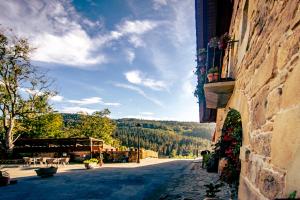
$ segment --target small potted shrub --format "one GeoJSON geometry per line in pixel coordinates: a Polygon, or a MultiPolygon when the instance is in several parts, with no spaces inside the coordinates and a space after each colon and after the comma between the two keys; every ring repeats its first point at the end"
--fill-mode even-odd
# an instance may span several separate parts
{"type": "Polygon", "coordinates": [[[99,165],[99,160],[95,158],[90,158],[92,159],[86,160],[83,162],[85,166],[86,169],[93,169],[98,167],[99,165]]]}
{"type": "Polygon", "coordinates": [[[6,186],[10,184],[10,178],[9,174],[5,171],[0,171],[0,186],[6,186]]]}
{"type": "Polygon", "coordinates": [[[213,79],[214,81],[218,81],[219,79],[219,74],[218,67],[215,67],[215,69],[213,75],[213,79]]]}
{"type": "Polygon", "coordinates": [[[218,72],[217,71],[216,68],[213,67],[209,69],[208,72],[207,76],[208,80],[208,82],[212,82],[216,79],[214,79],[214,74],[218,72]]]}
{"type": "Polygon", "coordinates": [[[206,200],[216,200],[218,199],[216,193],[217,193],[221,191],[220,188],[225,184],[221,183],[217,184],[209,183],[211,184],[205,184],[204,186],[207,188],[206,193],[206,198],[203,199],[206,200]]]}
{"type": "Polygon", "coordinates": [[[53,175],[57,173],[57,169],[59,168],[55,167],[51,166],[52,167],[47,167],[39,168],[35,170],[36,174],[42,178],[52,177],[53,175]]]}

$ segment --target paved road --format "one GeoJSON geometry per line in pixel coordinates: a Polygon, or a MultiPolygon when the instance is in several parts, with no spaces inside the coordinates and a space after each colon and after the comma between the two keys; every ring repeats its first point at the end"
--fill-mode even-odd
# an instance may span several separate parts
{"type": "Polygon", "coordinates": [[[107,167],[90,171],[81,169],[75,169],[69,172],[64,173],[60,173],[51,178],[43,179],[33,176],[20,179],[16,185],[12,185],[0,188],[0,199],[6,200],[13,199],[20,199],[24,200],[31,199],[36,199],[40,200],[47,199],[63,200],[72,199],[92,199],[115,200],[128,200],[151,199],[157,199],[164,190],[165,186],[171,181],[175,181],[192,162],[189,160],[173,160],[169,162],[159,163],[133,168],[133,167],[123,168],[107,167]]]}

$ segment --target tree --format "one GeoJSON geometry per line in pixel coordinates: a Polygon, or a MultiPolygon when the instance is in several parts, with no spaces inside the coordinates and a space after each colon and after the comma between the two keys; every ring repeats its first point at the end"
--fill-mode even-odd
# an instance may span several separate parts
{"type": "Polygon", "coordinates": [[[102,110],[104,111],[99,111],[95,112],[91,115],[85,115],[81,114],[80,117],[79,122],[74,126],[69,128],[70,137],[92,137],[104,139],[105,143],[112,144],[117,144],[117,141],[114,140],[112,136],[116,128],[116,126],[114,122],[108,117],[110,113],[111,112],[107,109],[102,110]]]}
{"type": "Polygon", "coordinates": [[[55,138],[64,137],[63,130],[63,119],[61,114],[57,113],[48,113],[44,114],[35,116],[37,117],[28,118],[24,118],[24,120],[22,120],[22,128],[23,130],[17,132],[23,135],[25,135],[29,137],[33,137],[38,138],[36,137],[47,138],[55,138]]]}
{"type": "Polygon", "coordinates": [[[33,50],[29,45],[27,39],[19,38],[12,36],[8,37],[5,35],[5,31],[0,31],[0,107],[4,132],[5,143],[5,147],[8,152],[13,151],[14,143],[18,136],[14,137],[16,121],[26,117],[30,117],[50,111],[51,109],[48,103],[48,98],[55,94],[50,89],[51,83],[45,73],[41,73],[37,68],[30,64],[30,54],[33,50]]]}

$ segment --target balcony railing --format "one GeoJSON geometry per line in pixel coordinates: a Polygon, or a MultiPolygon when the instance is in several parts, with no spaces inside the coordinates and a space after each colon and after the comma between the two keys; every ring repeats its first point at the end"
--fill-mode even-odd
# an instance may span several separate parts
{"type": "Polygon", "coordinates": [[[212,40],[207,44],[206,55],[206,64],[205,62],[206,71],[205,69],[206,74],[204,86],[203,86],[206,103],[206,107],[215,109],[218,108],[225,108],[232,94],[234,87],[235,82],[233,78],[229,76],[229,60],[230,52],[232,48],[232,44],[238,41],[230,40],[225,44],[221,44],[216,40],[212,40]],[[226,62],[226,66],[222,65],[226,62]],[[221,48],[220,45],[224,45],[221,48]],[[225,55],[225,50],[227,52],[225,55]],[[226,58],[226,60],[223,59],[226,58]]]}

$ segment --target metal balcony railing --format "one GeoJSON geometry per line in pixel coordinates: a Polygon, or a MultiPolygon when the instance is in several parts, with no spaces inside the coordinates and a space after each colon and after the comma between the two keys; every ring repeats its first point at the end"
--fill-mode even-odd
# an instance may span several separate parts
{"type": "Polygon", "coordinates": [[[231,40],[225,45],[228,47],[218,48],[220,47],[215,45],[211,46],[210,47],[210,43],[207,44],[206,53],[206,64],[205,62],[206,71],[205,69],[206,74],[205,83],[218,82],[229,81],[233,81],[233,78],[229,76],[229,61],[230,55],[232,48],[233,44],[238,41],[236,40],[231,40]],[[209,80],[208,76],[212,71],[215,75],[216,74],[213,79],[214,80],[209,80]],[[226,67],[222,64],[226,63],[226,67]],[[227,50],[227,54],[225,53],[227,50]],[[226,58],[226,62],[224,62],[225,60],[226,58]],[[222,74],[224,74],[223,78],[222,74]]]}

